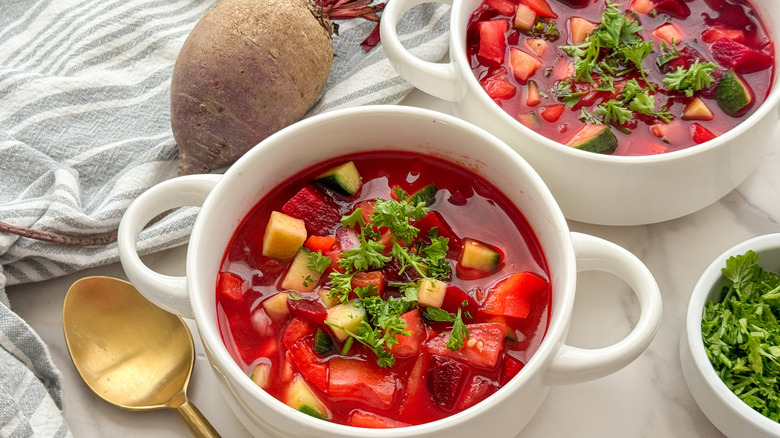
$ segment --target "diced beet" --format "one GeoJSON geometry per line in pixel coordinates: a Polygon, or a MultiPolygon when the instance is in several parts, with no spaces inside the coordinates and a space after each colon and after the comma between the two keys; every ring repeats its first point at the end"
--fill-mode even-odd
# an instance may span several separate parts
{"type": "Polygon", "coordinates": [[[449,248],[456,248],[461,246],[461,240],[438,212],[431,210],[428,214],[418,221],[411,223],[420,230],[419,235],[427,235],[430,230],[437,227],[438,236],[444,237],[449,239],[449,248]]]}
{"type": "Polygon", "coordinates": [[[702,40],[706,43],[712,43],[723,38],[727,38],[738,42],[743,43],[746,39],[744,31],[742,30],[730,28],[722,25],[716,24],[703,31],[701,35],[702,40]]]}
{"type": "Polygon", "coordinates": [[[342,252],[346,252],[350,249],[360,246],[360,242],[356,232],[350,228],[339,227],[335,233],[337,240],[338,246],[342,252]]]}
{"type": "Polygon", "coordinates": [[[663,73],[668,73],[674,71],[679,67],[686,69],[693,65],[697,59],[701,62],[707,62],[707,59],[698,51],[689,45],[685,45],[682,49],[679,50],[680,56],[671,60],[660,67],[660,68],[663,73]]]}
{"type": "Polygon", "coordinates": [[[244,291],[243,287],[244,281],[243,279],[236,275],[228,272],[220,272],[218,279],[218,290],[222,296],[225,296],[233,300],[237,300],[243,297],[244,291]]]}
{"type": "Polygon", "coordinates": [[[506,383],[519,373],[522,368],[524,367],[524,363],[507,353],[504,360],[504,366],[501,372],[500,382],[503,387],[506,383]]]}
{"type": "Polygon", "coordinates": [[[453,407],[468,376],[468,367],[464,364],[454,359],[437,355],[432,355],[427,384],[433,400],[437,404],[448,409],[453,407]]]}
{"type": "Polygon", "coordinates": [[[679,19],[684,19],[688,17],[691,12],[684,0],[651,0],[655,5],[656,11],[659,13],[664,13],[679,19]]]}
{"type": "Polygon", "coordinates": [[[723,38],[713,43],[710,49],[712,56],[718,63],[724,67],[733,69],[736,73],[749,73],[763,70],[772,66],[773,62],[773,57],[731,39],[723,38]]]}
{"type": "Polygon", "coordinates": [[[559,2],[567,5],[570,7],[577,9],[586,7],[589,4],[593,2],[593,0],[556,0],[559,2]]]}
{"type": "Polygon", "coordinates": [[[335,227],[340,222],[342,214],[339,211],[338,207],[332,199],[318,189],[312,186],[306,186],[290,199],[282,208],[282,212],[290,216],[303,220],[309,233],[317,235],[324,236],[331,234],[335,227]]]}
{"type": "Polygon", "coordinates": [[[388,282],[403,282],[405,283],[415,281],[421,277],[419,273],[415,269],[408,267],[402,272],[400,272],[401,268],[400,262],[394,257],[391,261],[385,264],[381,271],[388,282]]]}
{"type": "Polygon", "coordinates": [[[503,19],[480,22],[479,25],[479,39],[480,37],[478,56],[490,61],[500,64],[503,64],[506,46],[505,33],[510,29],[510,24],[508,20],[503,19]]]}
{"type": "Polygon", "coordinates": [[[293,299],[291,298],[287,300],[287,305],[293,317],[314,325],[323,325],[327,316],[327,311],[321,301],[307,298],[299,299],[293,299]]]}
{"type": "Polygon", "coordinates": [[[479,310],[479,305],[474,297],[473,297],[466,292],[456,286],[448,285],[441,308],[455,314],[460,307],[464,312],[468,312],[473,316],[475,316],[479,310]],[[465,308],[463,305],[464,301],[466,304],[465,308]]]}
{"type": "Polygon", "coordinates": [[[462,394],[456,404],[456,409],[460,411],[468,408],[483,400],[496,391],[499,385],[485,377],[477,375],[473,377],[471,382],[467,383],[467,386],[462,390],[462,394]]]}
{"type": "Polygon", "coordinates": [[[716,91],[720,80],[723,76],[728,70],[719,66],[715,69],[711,73],[713,80],[712,84],[707,88],[699,91],[699,96],[706,98],[713,99],[715,98],[716,91]]]}

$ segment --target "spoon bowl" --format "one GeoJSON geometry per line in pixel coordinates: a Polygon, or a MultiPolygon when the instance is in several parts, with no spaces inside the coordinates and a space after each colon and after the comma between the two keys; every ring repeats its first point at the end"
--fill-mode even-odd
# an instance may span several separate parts
{"type": "Polygon", "coordinates": [[[76,369],[89,387],[105,401],[126,409],[141,410],[172,408],[177,411],[195,436],[212,437],[219,436],[195,406],[188,401],[186,393],[194,362],[194,346],[192,336],[181,318],[165,311],[148,301],[129,282],[109,277],[86,277],[75,282],[68,291],[63,306],[63,326],[66,344],[76,369]]]}

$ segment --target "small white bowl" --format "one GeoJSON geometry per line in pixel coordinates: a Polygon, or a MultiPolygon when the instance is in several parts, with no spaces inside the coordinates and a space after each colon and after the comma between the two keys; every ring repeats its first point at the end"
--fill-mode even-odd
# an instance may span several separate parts
{"type": "Polygon", "coordinates": [[[718,376],[706,354],[701,331],[701,322],[704,307],[708,300],[716,297],[727,283],[721,273],[721,269],[726,266],[726,261],[729,257],[743,254],[749,250],[755,251],[759,256],[759,263],[766,271],[780,272],[780,232],[753,238],[736,245],[716,258],[704,272],[694,288],[687,311],[684,330],[680,342],[680,354],[683,374],[690,391],[702,411],[721,432],[731,438],[749,438],[780,437],[780,423],[773,421],[751,408],[735,395],[718,376]]]}

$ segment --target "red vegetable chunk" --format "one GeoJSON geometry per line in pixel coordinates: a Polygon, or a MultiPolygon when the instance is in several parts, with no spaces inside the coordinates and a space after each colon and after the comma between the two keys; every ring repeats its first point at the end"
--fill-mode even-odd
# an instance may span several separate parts
{"type": "Polygon", "coordinates": [[[693,140],[696,144],[700,144],[713,139],[717,137],[716,135],[704,127],[697,123],[691,123],[691,135],[693,140]]]}
{"type": "Polygon", "coordinates": [[[727,27],[722,25],[713,25],[702,32],[702,40],[707,43],[712,43],[724,38],[730,39],[737,42],[744,43],[745,41],[745,35],[744,31],[727,27]]]}
{"type": "Polygon", "coordinates": [[[772,66],[774,61],[772,57],[766,54],[731,39],[723,38],[716,41],[711,48],[711,52],[716,61],[724,67],[733,69],[738,73],[750,73],[764,70],[772,66]]]}
{"type": "Polygon", "coordinates": [[[329,361],[330,371],[330,378],[328,392],[331,396],[352,400],[359,401],[369,406],[380,408],[387,408],[392,404],[395,394],[396,382],[390,371],[380,368],[375,364],[360,359],[340,357],[335,357],[329,361]]]}
{"type": "Polygon", "coordinates": [[[515,9],[515,2],[511,0],[486,0],[486,4],[497,11],[501,14],[507,16],[513,16],[515,9]]]}
{"type": "Polygon", "coordinates": [[[468,312],[473,315],[476,315],[479,310],[479,305],[476,300],[476,299],[460,288],[456,286],[449,285],[446,290],[444,300],[440,308],[456,314],[458,309],[463,309],[464,312],[468,312]]]}
{"type": "Polygon", "coordinates": [[[305,247],[314,252],[320,252],[324,253],[330,250],[336,242],[336,236],[330,236],[325,237],[321,236],[313,235],[308,237],[308,238],[304,244],[305,247]]]}
{"type": "Polygon", "coordinates": [[[536,298],[544,295],[548,292],[549,286],[547,281],[529,272],[514,273],[498,283],[488,291],[488,295],[481,307],[481,311],[487,314],[517,318],[523,318],[527,317],[530,311],[531,304],[536,298]]]}
{"type": "Polygon", "coordinates": [[[487,60],[497,63],[503,63],[506,49],[505,33],[509,30],[510,24],[508,20],[500,19],[496,20],[487,21],[479,23],[479,50],[478,55],[487,60]]]}
{"type": "Polygon", "coordinates": [[[340,221],[341,217],[338,207],[332,199],[313,186],[306,186],[290,199],[282,208],[282,212],[290,216],[303,220],[309,233],[321,236],[329,235],[340,221]]]}
{"type": "Polygon", "coordinates": [[[288,325],[283,334],[282,342],[285,347],[289,349],[294,343],[308,335],[314,333],[314,327],[306,321],[299,318],[294,318],[288,325]]]}
{"type": "Polygon", "coordinates": [[[403,358],[413,356],[419,354],[423,343],[427,337],[427,332],[423,324],[418,308],[402,314],[401,318],[406,322],[407,330],[412,333],[409,335],[397,335],[398,343],[392,346],[390,350],[393,355],[403,358]]]}
{"type": "Polygon", "coordinates": [[[437,355],[431,356],[431,364],[427,384],[433,400],[437,404],[445,408],[452,408],[459,395],[468,375],[468,367],[454,359],[437,355]]]}
{"type": "Polygon", "coordinates": [[[552,9],[547,1],[548,0],[520,0],[521,3],[527,5],[539,15],[543,17],[550,18],[558,18],[558,16],[552,9]]]}
{"type": "Polygon", "coordinates": [[[505,326],[499,323],[477,323],[468,325],[469,337],[460,350],[451,350],[446,347],[450,337],[450,331],[445,332],[443,336],[437,336],[431,339],[425,344],[426,350],[430,353],[448,357],[469,363],[477,367],[486,368],[494,368],[498,361],[499,356],[503,348],[506,331],[505,326]]]}
{"type": "Polygon", "coordinates": [[[287,305],[293,317],[314,325],[323,325],[327,316],[327,311],[321,301],[317,299],[312,299],[305,298],[301,299],[287,299],[287,305]]]}
{"type": "Polygon", "coordinates": [[[659,13],[667,14],[675,18],[684,19],[688,17],[691,13],[691,12],[684,0],[651,0],[655,5],[656,11],[659,13]]]}
{"type": "Polygon", "coordinates": [[[329,391],[328,380],[328,365],[319,361],[319,359],[315,353],[307,340],[299,340],[288,349],[292,362],[295,367],[308,382],[325,392],[329,391]]]}
{"type": "Polygon", "coordinates": [[[218,283],[218,289],[223,295],[235,300],[240,299],[243,295],[243,285],[244,281],[236,275],[229,273],[223,273],[225,272],[219,274],[218,283]]]}

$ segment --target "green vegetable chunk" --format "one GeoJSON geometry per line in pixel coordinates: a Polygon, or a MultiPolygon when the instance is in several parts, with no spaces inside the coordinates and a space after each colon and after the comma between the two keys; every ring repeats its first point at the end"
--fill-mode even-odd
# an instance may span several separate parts
{"type": "Polygon", "coordinates": [[[352,161],[340,165],[328,170],[315,178],[316,182],[337,192],[350,196],[356,194],[362,186],[362,179],[357,169],[352,161]]]}
{"type": "Polygon", "coordinates": [[[609,126],[594,124],[586,124],[578,131],[574,135],[565,145],[591,152],[602,153],[611,153],[617,146],[617,139],[609,126]]]}
{"type": "Polygon", "coordinates": [[[721,79],[717,88],[716,95],[716,100],[722,110],[729,115],[734,116],[740,116],[751,107],[754,102],[754,96],[752,90],[746,82],[737,74],[732,70],[728,70],[721,79]]]}
{"type": "Polygon", "coordinates": [[[740,256],[730,257],[721,271],[730,284],[723,287],[720,299],[708,302],[705,306],[702,318],[702,336],[707,354],[716,372],[723,381],[737,396],[754,409],[776,422],[780,411],[780,388],[777,383],[780,376],[780,300],[780,275],[766,271],[758,263],[759,255],[752,250],[740,256]]]}

